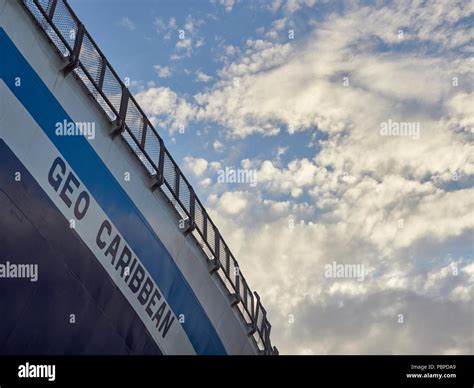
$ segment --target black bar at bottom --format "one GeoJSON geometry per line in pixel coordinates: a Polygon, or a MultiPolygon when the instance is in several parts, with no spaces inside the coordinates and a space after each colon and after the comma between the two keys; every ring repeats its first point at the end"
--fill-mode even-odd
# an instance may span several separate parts
{"type": "Polygon", "coordinates": [[[210,367],[219,369],[219,376],[239,376],[239,380],[243,383],[250,380],[250,386],[255,386],[258,379],[268,386],[274,381],[290,386],[327,387],[365,387],[369,386],[384,387],[473,387],[474,377],[472,370],[474,363],[474,356],[287,356],[241,357],[135,356],[0,356],[0,387],[35,386],[81,387],[94,386],[128,386],[133,387],[170,386],[169,382],[179,383],[183,387],[188,378],[192,387],[199,386],[199,380],[212,385],[213,380],[222,385],[222,380],[215,375],[209,375],[210,367]],[[51,366],[43,369],[45,377],[31,377],[31,366],[51,366]],[[54,364],[54,380],[51,372],[54,364]],[[23,377],[19,377],[23,371],[23,377]]]}

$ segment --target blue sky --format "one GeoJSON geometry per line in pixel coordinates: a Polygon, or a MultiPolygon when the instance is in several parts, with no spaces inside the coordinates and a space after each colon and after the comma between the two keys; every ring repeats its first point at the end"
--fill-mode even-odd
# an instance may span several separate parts
{"type": "MultiPolygon", "coordinates": [[[[264,38],[265,33],[257,30],[270,26],[274,21],[285,17],[283,9],[273,13],[268,11],[269,4],[262,2],[236,2],[230,13],[222,4],[205,1],[106,1],[74,0],[69,2],[122,78],[128,77],[133,83],[131,89],[135,93],[150,82],[172,89],[181,96],[191,99],[193,95],[209,88],[213,82],[199,82],[196,77],[196,72],[200,71],[216,80],[223,65],[222,57],[226,46],[233,46],[240,49],[245,49],[247,40],[264,38]],[[173,60],[173,55],[183,55],[176,47],[179,37],[179,29],[184,29],[189,21],[194,24],[193,32],[184,31],[193,41],[192,55],[173,60]],[[171,74],[165,77],[158,76],[157,65],[169,69],[171,74]],[[176,28],[167,28],[171,20],[175,20],[176,28]],[[198,48],[194,47],[202,39],[203,45],[198,48]],[[159,27],[162,22],[166,27],[159,27]]],[[[314,147],[310,147],[312,133],[304,132],[290,137],[279,136],[270,138],[250,137],[237,142],[231,146],[236,148],[234,155],[239,154],[243,148],[249,158],[265,160],[279,147],[291,145],[289,153],[282,156],[282,162],[293,160],[297,156],[310,156],[314,154],[314,147]]],[[[211,123],[191,122],[186,125],[185,133],[179,136],[179,143],[172,141],[166,130],[161,131],[169,148],[178,160],[190,154],[199,157],[211,154],[218,158],[212,147],[212,142],[221,138],[219,131],[220,127],[211,123]],[[202,134],[198,143],[193,135],[198,131],[202,134]]],[[[293,20],[298,21],[298,28],[295,32],[304,36],[309,18],[306,13],[294,15],[293,20]]],[[[282,42],[289,42],[287,31],[282,31],[277,39],[282,42]]],[[[226,163],[235,164],[240,162],[240,156],[234,158],[231,152],[226,163]]],[[[324,137],[323,133],[317,135],[324,137]]]]}
{"type": "Polygon", "coordinates": [[[73,0],[69,1],[120,76],[130,78],[132,92],[164,138],[169,149],[186,172],[235,255],[252,288],[260,292],[274,329],[273,340],[283,353],[309,354],[438,353],[474,353],[472,330],[474,195],[474,149],[473,38],[474,4],[469,1],[436,0],[358,1],[290,0],[108,1],[73,0]],[[362,265],[366,272],[365,280],[325,278],[325,266],[334,262],[345,265],[362,265]],[[217,175],[226,168],[255,172],[256,182],[220,182],[217,175]],[[387,135],[380,129],[389,125],[392,131],[387,135]]]}

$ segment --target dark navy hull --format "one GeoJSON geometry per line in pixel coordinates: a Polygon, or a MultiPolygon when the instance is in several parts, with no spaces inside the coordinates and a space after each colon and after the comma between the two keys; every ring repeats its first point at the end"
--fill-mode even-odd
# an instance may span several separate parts
{"type": "Polygon", "coordinates": [[[0,284],[0,354],[161,354],[160,350],[131,306],[89,249],[70,226],[67,220],[5,143],[0,140],[0,254],[2,261],[19,264],[38,264],[39,280],[33,283],[28,279],[1,279],[0,284]],[[21,182],[14,180],[16,171],[21,173],[21,182]],[[75,323],[71,323],[71,314],[74,314],[75,323]]]}

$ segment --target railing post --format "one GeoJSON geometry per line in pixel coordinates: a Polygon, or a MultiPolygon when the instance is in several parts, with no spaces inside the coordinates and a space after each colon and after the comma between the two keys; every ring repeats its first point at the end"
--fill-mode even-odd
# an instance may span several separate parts
{"type": "Polygon", "coordinates": [[[51,0],[48,4],[48,12],[47,10],[49,21],[52,21],[57,4],[57,0],[51,0]]]}
{"type": "Polygon", "coordinates": [[[184,235],[186,236],[190,233],[194,231],[196,227],[195,218],[195,195],[194,190],[190,187],[188,185],[188,189],[190,193],[190,201],[189,218],[187,219],[186,226],[184,231],[184,235]]]}
{"type": "Polygon", "coordinates": [[[230,254],[228,249],[227,247],[225,248],[226,256],[225,269],[227,274],[231,273],[230,272],[230,254]]]}
{"type": "Polygon", "coordinates": [[[69,63],[62,69],[64,76],[66,76],[71,72],[78,67],[79,63],[79,58],[85,31],[84,25],[78,20],[78,29],[72,53],[69,56],[69,63]]]}
{"type": "Polygon", "coordinates": [[[260,298],[257,292],[254,292],[255,300],[256,298],[255,304],[255,308],[253,320],[257,323],[258,321],[260,305],[260,298]]]}
{"type": "Polygon", "coordinates": [[[266,355],[270,355],[272,354],[272,350],[270,337],[271,329],[271,325],[266,318],[266,316],[265,315],[266,329],[264,344],[265,353],[266,355]]]}
{"type": "Polygon", "coordinates": [[[235,287],[237,295],[239,300],[241,299],[240,292],[240,284],[241,280],[240,273],[240,268],[236,267],[238,268],[237,274],[235,276],[236,282],[235,287]]]}
{"type": "Polygon", "coordinates": [[[254,321],[253,316],[255,312],[255,298],[252,292],[252,290],[250,290],[250,297],[251,301],[250,312],[252,321],[254,321]]]}
{"type": "Polygon", "coordinates": [[[120,134],[125,131],[125,123],[128,106],[129,98],[130,97],[128,89],[122,84],[122,90],[121,101],[120,105],[119,114],[115,121],[113,122],[111,132],[111,136],[114,138],[120,134]]]}
{"type": "Polygon", "coordinates": [[[220,266],[220,262],[219,243],[220,235],[218,230],[217,229],[212,223],[211,226],[213,228],[214,236],[214,252],[212,252],[214,256],[214,261],[213,259],[212,264],[211,271],[210,269],[211,274],[219,270],[220,266]]]}
{"type": "Polygon", "coordinates": [[[145,145],[147,132],[148,126],[147,121],[142,118],[143,126],[142,132],[141,134],[140,145],[143,150],[145,150],[145,145]]]}
{"type": "Polygon", "coordinates": [[[214,232],[215,238],[215,251],[214,253],[219,262],[220,262],[220,233],[215,228],[215,234],[214,232]]]}
{"type": "Polygon", "coordinates": [[[256,333],[257,330],[255,322],[252,322],[247,325],[248,332],[247,333],[247,334],[249,337],[256,333]]]}
{"type": "Polygon", "coordinates": [[[207,240],[207,236],[208,220],[207,211],[206,213],[205,209],[202,209],[203,219],[203,237],[206,242],[207,240]]]}
{"type": "Polygon", "coordinates": [[[105,57],[101,57],[101,64],[98,82],[98,89],[102,91],[105,77],[105,75],[107,65],[107,61],[105,57]]]}
{"type": "Polygon", "coordinates": [[[180,181],[180,174],[179,169],[177,165],[174,165],[175,178],[174,187],[175,193],[174,193],[177,199],[179,199],[180,181]]]}
{"type": "Polygon", "coordinates": [[[244,277],[242,276],[241,278],[242,284],[244,288],[244,293],[243,302],[246,308],[248,309],[248,290],[249,288],[247,283],[244,277]]]}
{"type": "Polygon", "coordinates": [[[159,139],[160,147],[159,158],[158,169],[159,179],[162,185],[163,182],[164,184],[164,162],[165,150],[164,143],[161,137],[159,139]]]}
{"type": "Polygon", "coordinates": [[[193,222],[195,222],[196,218],[195,211],[195,204],[196,196],[194,190],[191,188],[189,188],[190,192],[190,216],[193,222]]]}
{"type": "Polygon", "coordinates": [[[164,181],[164,173],[163,175],[164,168],[164,153],[165,153],[163,141],[160,136],[159,138],[158,136],[160,147],[158,164],[156,173],[157,174],[152,177],[152,182],[150,186],[150,190],[154,191],[163,185],[164,181]]]}
{"type": "Polygon", "coordinates": [[[234,294],[231,294],[232,300],[231,306],[234,306],[241,302],[240,287],[240,283],[241,279],[240,274],[238,267],[235,266],[236,261],[233,257],[231,258],[229,256],[229,260],[232,259],[233,261],[234,266],[234,270],[235,272],[236,267],[238,271],[233,274],[230,273],[230,261],[229,264],[229,268],[227,272],[227,274],[231,280],[232,285],[234,286],[235,292],[234,294]]]}

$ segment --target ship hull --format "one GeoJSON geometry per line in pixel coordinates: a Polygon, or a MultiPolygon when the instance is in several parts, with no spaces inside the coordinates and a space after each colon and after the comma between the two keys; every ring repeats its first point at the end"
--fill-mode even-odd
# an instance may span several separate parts
{"type": "Polygon", "coordinates": [[[112,280],[98,262],[94,255],[77,234],[63,215],[4,141],[0,139],[0,251],[11,267],[15,265],[38,265],[37,279],[6,276],[0,280],[0,334],[0,349],[3,354],[138,354],[160,355],[160,350],[131,306],[112,280]],[[20,177],[22,181],[16,181],[14,177],[20,177]]]}
{"type": "MultiPolygon", "coordinates": [[[[84,81],[76,73],[63,71],[67,58],[57,51],[62,46],[51,42],[51,32],[38,15],[33,1],[0,0],[0,317],[0,354],[132,354],[195,355],[260,354],[262,344],[256,341],[257,333],[242,303],[237,303],[222,275],[215,272],[201,242],[181,228],[182,216],[177,210],[175,201],[154,185],[153,178],[127,136],[113,133],[114,124],[97,102],[98,97],[85,88],[84,81]],[[38,268],[35,278],[14,275],[14,268],[30,268],[38,268]],[[87,133],[75,133],[79,125],[86,125],[87,133]]],[[[150,147],[160,147],[150,142],[150,147]]]]}

